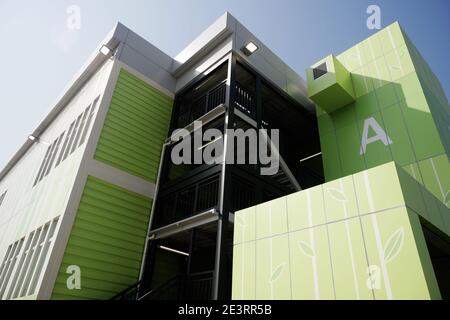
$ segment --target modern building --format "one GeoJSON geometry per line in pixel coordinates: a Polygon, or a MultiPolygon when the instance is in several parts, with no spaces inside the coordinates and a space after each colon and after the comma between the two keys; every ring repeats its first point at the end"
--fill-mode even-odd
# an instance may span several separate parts
{"type": "Polygon", "coordinates": [[[450,227],[449,104],[440,84],[397,22],[340,55],[330,55],[307,70],[306,82],[227,12],[173,59],[119,23],[94,52],[52,109],[0,173],[0,299],[401,299],[405,298],[436,299],[450,297],[450,227]],[[233,164],[219,160],[239,153],[228,130],[279,129],[279,144],[271,132],[256,138],[259,149],[267,147],[280,163],[271,175],[260,174],[268,164],[262,160],[233,164]],[[182,127],[184,138],[195,142],[184,156],[194,164],[178,164],[171,158],[182,142],[170,138],[182,127]],[[194,161],[198,153],[221,141],[225,142],[213,162],[194,161]],[[215,129],[221,137],[201,137],[205,129],[215,129]]]}

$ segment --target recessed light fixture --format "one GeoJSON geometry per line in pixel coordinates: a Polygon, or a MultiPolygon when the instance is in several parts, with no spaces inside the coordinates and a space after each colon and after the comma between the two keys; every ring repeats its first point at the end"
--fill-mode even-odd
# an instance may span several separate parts
{"type": "Polygon", "coordinates": [[[33,135],[29,135],[28,138],[30,141],[34,142],[38,142],[39,139],[40,138],[33,135]]]}
{"type": "Polygon", "coordinates": [[[188,253],[174,249],[164,246],[160,245],[159,248],[163,250],[164,250],[178,254],[186,256],[189,256],[189,253],[188,253]]]}
{"type": "Polygon", "coordinates": [[[218,137],[213,140],[208,142],[197,149],[197,150],[201,150],[207,147],[207,146],[212,144],[220,140],[221,138],[222,140],[222,136],[220,136],[218,137]]]}
{"type": "Polygon", "coordinates": [[[246,55],[249,56],[258,50],[258,46],[254,43],[251,41],[240,50],[246,55]]]}
{"type": "Polygon", "coordinates": [[[320,153],[317,153],[313,155],[307,157],[300,160],[300,162],[303,162],[316,157],[322,155],[322,152],[318,152],[320,153]]]}
{"type": "Polygon", "coordinates": [[[104,55],[106,56],[110,54],[111,53],[111,49],[105,45],[103,45],[100,49],[99,51],[104,55]]]}

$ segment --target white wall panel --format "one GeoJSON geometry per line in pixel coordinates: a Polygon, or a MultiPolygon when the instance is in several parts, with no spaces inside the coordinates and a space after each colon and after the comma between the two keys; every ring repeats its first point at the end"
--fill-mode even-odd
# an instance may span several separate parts
{"type": "MultiPolygon", "coordinates": [[[[66,107],[51,124],[40,137],[40,142],[34,144],[4,178],[0,182],[0,190],[9,190],[0,208],[0,262],[3,257],[9,245],[55,217],[62,215],[65,210],[70,192],[74,182],[86,144],[81,145],[55,169],[56,159],[49,174],[33,187],[34,182],[48,147],[63,131],[67,131],[70,125],[95,99],[103,93],[112,67],[112,61],[108,60],[71,100],[66,107]]],[[[60,147],[61,152],[62,142],[60,147]]]]}

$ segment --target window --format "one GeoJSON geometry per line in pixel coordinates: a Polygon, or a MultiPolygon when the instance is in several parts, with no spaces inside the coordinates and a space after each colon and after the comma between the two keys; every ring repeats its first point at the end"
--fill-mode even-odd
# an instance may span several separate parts
{"type": "Polygon", "coordinates": [[[55,232],[59,217],[58,217],[33,231],[27,236],[9,246],[3,262],[0,268],[0,299],[13,299],[30,295],[35,294],[40,279],[42,274],[44,263],[49,253],[50,246],[54,239],[55,232]],[[24,242],[25,245],[21,251],[24,242]]]}
{"type": "Polygon", "coordinates": [[[325,62],[320,65],[314,68],[313,69],[313,79],[315,80],[324,75],[328,72],[327,69],[326,63],[325,62]]]}
{"type": "Polygon", "coordinates": [[[45,174],[46,177],[50,172],[52,168],[57,152],[58,154],[60,144],[62,139],[64,135],[64,131],[57,139],[54,143],[54,148],[52,153],[51,151],[51,155],[49,158],[49,163],[45,174]]]}
{"type": "Polygon", "coordinates": [[[84,112],[83,111],[82,118],[80,124],[75,131],[77,133],[74,133],[75,139],[74,139],[70,153],[71,154],[76,150],[79,145],[78,144],[84,125],[86,121],[87,114],[89,113],[89,108],[91,107],[87,107],[84,112]]]}
{"type": "Polygon", "coordinates": [[[91,108],[90,109],[89,116],[85,124],[81,138],[78,146],[80,146],[84,143],[87,136],[88,131],[94,115],[95,113],[96,107],[98,103],[100,97],[97,97],[92,104],[91,108]]]}
{"type": "Polygon", "coordinates": [[[79,147],[85,142],[86,136],[94,115],[99,98],[98,96],[92,104],[91,104],[71,123],[64,139],[65,131],[48,147],[34,182],[33,187],[35,186],[50,173],[56,160],[55,169],[60,164],[79,147]],[[63,147],[60,149],[61,142],[63,147]],[[63,138],[64,142],[62,144],[63,138]]]}
{"type": "Polygon", "coordinates": [[[64,155],[62,161],[63,161],[69,156],[72,145],[74,140],[81,121],[82,115],[79,115],[76,120],[73,131],[72,131],[66,150],[64,151],[64,155]]]}
{"type": "Polygon", "coordinates": [[[42,162],[39,170],[33,185],[34,187],[40,180],[41,175],[47,162],[48,157],[50,153],[52,146],[50,145],[47,149],[46,153],[42,162]]]}
{"type": "Polygon", "coordinates": [[[46,157],[44,157],[44,160],[42,166],[41,164],[42,169],[39,173],[36,179],[35,185],[43,179],[46,174],[47,171],[49,166],[48,165],[53,153],[55,148],[56,148],[56,139],[48,148],[46,153],[46,157]]]}
{"type": "Polygon", "coordinates": [[[0,269],[0,299],[2,298],[5,291],[6,291],[9,280],[13,270],[17,262],[19,254],[21,250],[24,240],[23,238],[11,244],[8,248],[0,269]]]}
{"type": "Polygon", "coordinates": [[[7,191],[3,192],[0,196],[0,206],[1,206],[3,202],[6,195],[7,191]]]}
{"type": "Polygon", "coordinates": [[[62,148],[57,161],[56,166],[56,167],[63,161],[63,157],[67,149],[67,146],[73,131],[75,125],[75,121],[73,121],[70,126],[66,137],[62,148]]]}

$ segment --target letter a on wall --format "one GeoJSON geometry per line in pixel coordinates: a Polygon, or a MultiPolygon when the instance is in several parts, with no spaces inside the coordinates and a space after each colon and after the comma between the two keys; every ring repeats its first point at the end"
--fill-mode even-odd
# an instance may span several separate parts
{"type": "Polygon", "coordinates": [[[361,143],[360,151],[360,155],[364,155],[366,153],[367,145],[377,141],[381,141],[386,146],[391,145],[393,142],[373,117],[372,117],[365,120],[364,125],[361,143]],[[375,132],[375,136],[369,137],[369,127],[375,132]]]}

